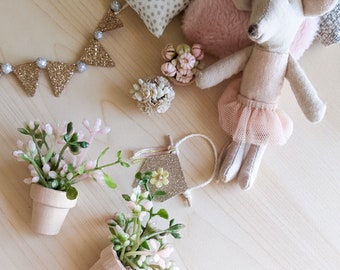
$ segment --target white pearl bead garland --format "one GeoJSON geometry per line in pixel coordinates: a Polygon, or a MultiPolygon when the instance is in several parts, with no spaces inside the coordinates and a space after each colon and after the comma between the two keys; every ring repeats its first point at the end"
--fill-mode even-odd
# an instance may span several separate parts
{"type": "Polygon", "coordinates": [[[97,40],[99,40],[103,38],[103,32],[99,31],[95,31],[94,34],[94,38],[97,40]]]}
{"type": "Polygon", "coordinates": [[[37,66],[41,69],[45,69],[47,65],[47,59],[45,58],[40,57],[36,59],[36,62],[37,66]]]}
{"type": "Polygon", "coordinates": [[[77,68],[78,72],[82,73],[86,71],[87,67],[85,63],[83,62],[78,62],[77,64],[77,68]]]}
{"type": "Polygon", "coordinates": [[[12,68],[11,64],[7,63],[3,63],[1,66],[2,71],[4,74],[8,74],[12,72],[12,68]]]}
{"type": "Polygon", "coordinates": [[[111,10],[116,13],[120,12],[121,10],[121,4],[117,1],[113,1],[111,4],[111,10]]]}

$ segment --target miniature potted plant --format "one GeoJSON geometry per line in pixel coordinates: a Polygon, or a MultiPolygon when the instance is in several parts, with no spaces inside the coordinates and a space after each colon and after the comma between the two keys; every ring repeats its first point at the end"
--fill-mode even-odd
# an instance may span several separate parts
{"type": "Polygon", "coordinates": [[[108,221],[109,229],[111,233],[110,240],[113,243],[103,250],[99,259],[91,270],[107,269],[115,270],[130,269],[128,270],[145,269],[173,270],[178,269],[173,262],[169,258],[174,249],[167,241],[168,234],[177,239],[182,238],[179,232],[185,225],[175,223],[174,219],[170,219],[167,226],[163,229],[156,228],[153,222],[154,218],[169,219],[168,213],[165,209],[155,210],[153,204],[153,200],[156,196],[160,196],[164,195],[164,191],[156,190],[152,195],[148,186],[151,179],[160,179],[168,176],[167,172],[163,170],[158,170],[153,172],[137,173],[136,178],[139,184],[133,190],[132,195],[121,195],[126,200],[131,213],[127,214],[121,213],[116,213],[113,218],[108,221]],[[154,175],[160,171],[164,172],[163,175],[154,175]]]}
{"type": "Polygon", "coordinates": [[[201,44],[194,44],[191,46],[187,44],[180,44],[175,47],[173,44],[169,44],[164,47],[161,53],[162,57],[165,61],[161,66],[161,70],[163,74],[169,78],[174,84],[179,85],[187,85],[193,82],[195,77],[195,74],[199,66],[200,62],[204,57],[204,53],[201,44]]]}
{"type": "Polygon", "coordinates": [[[33,200],[32,219],[32,227],[33,231],[43,234],[50,235],[58,234],[66,216],[70,208],[75,206],[78,196],[78,192],[74,184],[89,178],[94,180],[100,183],[104,183],[111,188],[115,188],[116,184],[110,176],[104,172],[104,168],[118,164],[128,168],[129,164],[121,160],[121,151],[118,151],[116,161],[102,165],[98,164],[100,160],[108,150],[108,147],[102,151],[96,160],[87,160],[86,157],[90,145],[98,134],[106,134],[111,130],[107,127],[101,127],[101,120],[98,118],[92,128],[88,120],[84,120],[83,123],[89,134],[88,141],[84,140],[84,134],[75,131],[72,122],[66,123],[60,123],[53,127],[50,123],[44,124],[38,121],[31,121],[22,128],[17,128],[20,133],[31,138],[26,142],[18,140],[17,145],[19,149],[13,152],[18,161],[25,161],[29,163],[28,167],[30,171],[31,177],[24,179],[24,182],[31,185],[30,195],[33,200]]]}

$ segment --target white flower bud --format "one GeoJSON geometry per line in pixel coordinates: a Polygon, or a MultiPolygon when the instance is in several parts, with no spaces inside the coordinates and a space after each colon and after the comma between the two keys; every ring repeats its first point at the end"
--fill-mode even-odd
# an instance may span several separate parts
{"type": "Polygon", "coordinates": [[[47,163],[45,163],[42,168],[43,172],[47,174],[50,170],[51,169],[49,164],[47,163]]]}
{"type": "Polygon", "coordinates": [[[31,152],[35,152],[36,150],[36,146],[34,142],[32,141],[34,140],[31,140],[29,141],[27,146],[29,151],[31,152]]]}
{"type": "Polygon", "coordinates": [[[50,125],[49,123],[45,125],[44,128],[45,131],[47,135],[52,135],[53,133],[53,129],[51,125],[51,123],[50,125]]]}

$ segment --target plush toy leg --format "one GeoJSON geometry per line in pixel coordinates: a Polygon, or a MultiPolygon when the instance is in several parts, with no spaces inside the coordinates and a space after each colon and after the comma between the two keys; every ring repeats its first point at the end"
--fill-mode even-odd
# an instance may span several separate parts
{"type": "Polygon", "coordinates": [[[267,146],[267,144],[259,145],[255,145],[251,144],[249,148],[248,152],[246,155],[239,173],[237,177],[240,186],[243,190],[247,190],[251,188],[256,178],[260,164],[262,160],[262,158],[267,146]]]}
{"type": "Polygon", "coordinates": [[[230,143],[228,142],[223,148],[220,154],[219,161],[220,159],[219,165],[218,181],[228,182],[235,178],[239,171],[241,166],[245,149],[245,144],[233,141],[230,143]]]}

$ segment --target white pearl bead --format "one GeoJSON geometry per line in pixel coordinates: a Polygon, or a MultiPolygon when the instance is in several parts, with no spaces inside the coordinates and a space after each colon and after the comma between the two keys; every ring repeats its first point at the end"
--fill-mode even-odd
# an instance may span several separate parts
{"type": "Polygon", "coordinates": [[[98,40],[102,39],[103,37],[103,32],[99,31],[95,31],[94,36],[95,39],[98,40]]]}
{"type": "Polygon", "coordinates": [[[116,13],[119,13],[121,10],[121,4],[117,1],[113,1],[111,4],[111,10],[116,13]]]}
{"type": "Polygon", "coordinates": [[[36,65],[41,69],[45,69],[47,65],[47,59],[40,57],[36,59],[36,65]]]}
{"type": "Polygon", "coordinates": [[[85,63],[83,62],[78,62],[77,64],[77,68],[78,72],[80,72],[81,73],[86,71],[87,67],[85,63]]]}
{"type": "Polygon", "coordinates": [[[2,71],[4,74],[8,74],[12,72],[12,68],[11,64],[7,63],[3,63],[1,66],[2,71]]]}

